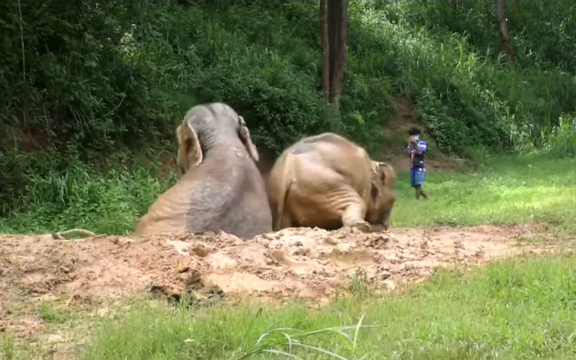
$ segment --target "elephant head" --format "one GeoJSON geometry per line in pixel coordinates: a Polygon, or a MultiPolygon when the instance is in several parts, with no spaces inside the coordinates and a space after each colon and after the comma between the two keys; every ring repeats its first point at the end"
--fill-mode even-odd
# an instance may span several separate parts
{"type": "Polygon", "coordinates": [[[381,224],[386,231],[390,226],[389,221],[391,212],[395,202],[395,195],[394,190],[396,178],[396,174],[392,166],[384,162],[380,162],[372,161],[371,197],[367,212],[367,221],[372,224],[381,224]]]}
{"type": "Polygon", "coordinates": [[[177,163],[181,173],[185,174],[188,170],[201,164],[211,152],[228,151],[240,140],[248,154],[257,163],[259,159],[258,151],[251,139],[249,130],[242,116],[238,115],[229,105],[221,103],[213,103],[208,105],[199,105],[190,109],[186,115],[181,125],[177,126],[176,135],[178,142],[178,150],[177,163]]]}
{"type": "Polygon", "coordinates": [[[135,227],[138,235],[147,235],[188,230],[198,233],[223,231],[241,238],[247,239],[259,234],[272,231],[272,217],[268,202],[264,182],[256,166],[259,157],[258,152],[250,137],[249,131],[243,118],[229,106],[221,102],[196,106],[189,110],[176,132],[179,147],[177,159],[177,163],[182,175],[179,181],[158,197],[135,227]]]}

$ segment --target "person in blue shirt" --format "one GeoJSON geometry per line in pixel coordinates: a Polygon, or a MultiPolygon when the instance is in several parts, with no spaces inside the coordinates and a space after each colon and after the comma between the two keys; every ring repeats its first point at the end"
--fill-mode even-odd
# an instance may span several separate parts
{"type": "Polygon", "coordinates": [[[409,129],[409,135],[407,151],[410,158],[411,181],[411,185],[415,190],[416,200],[421,196],[428,200],[428,196],[422,188],[425,178],[425,168],[424,155],[427,148],[427,144],[425,140],[420,140],[421,130],[415,126],[409,129]]]}

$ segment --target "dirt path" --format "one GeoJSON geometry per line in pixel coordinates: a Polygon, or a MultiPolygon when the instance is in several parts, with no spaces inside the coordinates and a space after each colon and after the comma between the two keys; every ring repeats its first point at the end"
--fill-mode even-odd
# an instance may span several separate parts
{"type": "Polygon", "coordinates": [[[68,305],[80,304],[97,306],[104,299],[117,299],[150,292],[177,299],[187,290],[201,300],[247,294],[274,299],[304,297],[320,301],[329,299],[337,289],[346,291],[360,269],[364,281],[385,290],[395,289],[408,282],[425,280],[438,265],[477,265],[496,257],[509,256],[536,250],[535,246],[518,246],[518,240],[538,235],[527,226],[500,228],[489,225],[465,229],[393,229],[390,233],[352,234],[342,230],[332,232],[316,229],[286,229],[281,232],[266,234],[246,242],[226,234],[197,236],[189,234],[144,238],[112,236],[76,241],[57,241],[49,235],[31,236],[0,235],[0,331],[16,332],[31,331],[42,326],[42,320],[25,312],[16,313],[9,309],[17,303],[21,309],[28,303],[35,310],[40,300],[66,299],[68,305]]]}

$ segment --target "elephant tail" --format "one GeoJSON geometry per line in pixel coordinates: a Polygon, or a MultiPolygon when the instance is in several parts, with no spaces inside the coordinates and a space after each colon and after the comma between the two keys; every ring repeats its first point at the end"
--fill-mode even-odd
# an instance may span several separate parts
{"type": "Polygon", "coordinates": [[[294,155],[286,152],[278,160],[280,168],[274,169],[269,180],[274,184],[274,189],[273,189],[275,200],[276,219],[273,227],[275,231],[281,230],[284,226],[286,216],[285,212],[287,200],[292,186],[295,181],[294,175],[295,177],[294,155]]]}
{"type": "Polygon", "coordinates": [[[280,230],[282,225],[284,222],[284,218],[285,214],[284,210],[287,199],[292,185],[295,181],[296,180],[290,179],[287,184],[283,193],[278,202],[277,209],[278,213],[278,217],[277,221],[275,225],[276,229],[280,230]]]}

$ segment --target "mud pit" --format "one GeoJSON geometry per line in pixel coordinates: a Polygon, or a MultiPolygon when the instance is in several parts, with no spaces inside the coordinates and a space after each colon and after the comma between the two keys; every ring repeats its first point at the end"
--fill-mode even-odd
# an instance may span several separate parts
{"type": "Polygon", "coordinates": [[[54,240],[51,235],[31,236],[0,236],[0,330],[16,330],[20,326],[8,309],[10,303],[35,302],[65,297],[68,304],[75,303],[90,304],[106,298],[120,299],[139,293],[153,292],[165,297],[178,298],[186,290],[203,294],[203,298],[242,295],[246,294],[275,299],[298,297],[310,298],[317,302],[328,299],[338,290],[346,291],[357,271],[362,270],[363,280],[384,290],[392,290],[412,281],[425,280],[438,265],[473,265],[485,262],[495,257],[515,255],[532,248],[518,245],[517,239],[533,236],[533,232],[527,227],[495,228],[490,225],[459,230],[446,228],[424,230],[414,229],[393,229],[390,233],[354,234],[341,230],[332,232],[316,229],[286,229],[280,232],[262,235],[246,242],[227,234],[196,236],[187,233],[178,235],[136,238],[112,236],[72,241],[54,240]]]}

